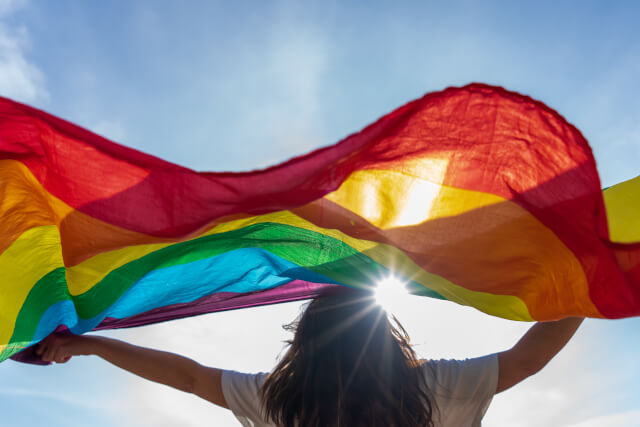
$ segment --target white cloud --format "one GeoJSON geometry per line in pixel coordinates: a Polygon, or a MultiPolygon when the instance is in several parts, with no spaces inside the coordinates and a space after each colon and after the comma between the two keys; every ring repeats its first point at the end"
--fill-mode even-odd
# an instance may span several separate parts
{"type": "Polygon", "coordinates": [[[25,55],[25,51],[29,46],[29,35],[27,30],[24,26],[12,27],[3,22],[4,18],[25,5],[27,1],[13,0],[2,0],[0,4],[0,95],[25,102],[32,103],[48,99],[48,93],[46,89],[44,75],[39,68],[30,62],[25,55]]]}

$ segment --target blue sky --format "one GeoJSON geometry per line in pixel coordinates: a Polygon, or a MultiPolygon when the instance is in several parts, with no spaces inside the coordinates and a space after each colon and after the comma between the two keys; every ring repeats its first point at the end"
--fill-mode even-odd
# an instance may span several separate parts
{"type": "MultiPolygon", "coordinates": [[[[637,29],[640,7],[633,1],[529,2],[381,2],[338,2],[90,1],[0,0],[0,94],[37,106],[125,144],[198,170],[247,170],[265,166],[337,141],[400,105],[427,92],[474,81],[501,85],[544,101],[578,127],[592,144],[604,186],[609,185],[640,174],[640,33],[637,29]]],[[[640,318],[621,321],[588,321],[568,348],[542,373],[496,399],[485,420],[488,426],[590,426],[633,425],[640,416],[640,368],[638,364],[640,318]]],[[[15,425],[84,426],[88,417],[98,417],[94,426],[227,425],[234,421],[227,413],[194,398],[132,378],[90,357],[43,369],[9,362],[0,364],[0,411],[6,424],[15,425]]],[[[269,370],[287,335],[278,328],[297,314],[299,303],[278,306],[218,314],[110,334],[142,344],[185,353],[208,365],[241,370],[269,370]]],[[[508,348],[528,326],[492,318],[449,303],[410,298],[400,316],[424,357],[466,357],[508,348]]]]}

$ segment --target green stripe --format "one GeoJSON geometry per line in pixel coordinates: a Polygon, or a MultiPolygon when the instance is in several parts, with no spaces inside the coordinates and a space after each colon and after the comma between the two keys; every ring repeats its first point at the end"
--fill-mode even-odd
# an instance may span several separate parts
{"type": "Polygon", "coordinates": [[[50,272],[44,276],[33,286],[21,308],[17,316],[15,327],[8,346],[0,354],[0,362],[8,358],[17,353],[30,344],[36,330],[40,318],[49,307],[64,300],[71,299],[66,282],[64,266],[50,272]]]}
{"type": "MultiPolygon", "coordinates": [[[[242,248],[260,248],[311,271],[321,274],[346,285],[361,288],[372,287],[375,279],[388,273],[388,269],[340,240],[314,231],[278,223],[259,223],[241,229],[206,236],[172,245],[146,255],[115,269],[85,293],[75,296],[69,295],[63,267],[59,268],[42,277],[31,290],[17,317],[15,329],[9,342],[13,345],[30,341],[33,337],[40,318],[51,305],[66,299],[73,300],[79,318],[88,319],[101,313],[116,302],[128,289],[147,273],[154,270],[197,261],[242,248]]],[[[411,283],[409,287],[411,292],[444,300],[441,295],[416,283],[411,283]]],[[[0,362],[19,350],[6,348],[0,355],[0,362]]]]}

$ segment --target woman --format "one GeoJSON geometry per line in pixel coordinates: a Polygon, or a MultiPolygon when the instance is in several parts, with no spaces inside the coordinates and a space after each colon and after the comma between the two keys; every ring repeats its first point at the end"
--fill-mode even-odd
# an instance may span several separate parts
{"type": "Polygon", "coordinates": [[[51,336],[40,344],[38,351],[43,360],[63,363],[76,355],[96,355],[119,367],[147,379],[195,394],[217,405],[231,409],[244,426],[478,426],[494,394],[509,388],[542,369],[573,335],[583,319],[575,318],[536,324],[508,351],[463,361],[448,361],[418,360],[409,343],[407,334],[395,318],[390,319],[369,293],[350,291],[316,298],[290,327],[296,332],[287,352],[272,372],[252,375],[206,367],[178,355],[135,346],[116,340],[94,336],[51,336]]]}

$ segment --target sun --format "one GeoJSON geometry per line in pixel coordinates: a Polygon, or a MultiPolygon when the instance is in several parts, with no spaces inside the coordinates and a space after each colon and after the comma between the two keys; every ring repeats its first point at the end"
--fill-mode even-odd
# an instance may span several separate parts
{"type": "Polygon", "coordinates": [[[403,303],[409,294],[405,282],[392,275],[379,280],[376,284],[374,292],[376,303],[383,307],[388,312],[393,313],[398,312],[401,308],[403,303]]]}

